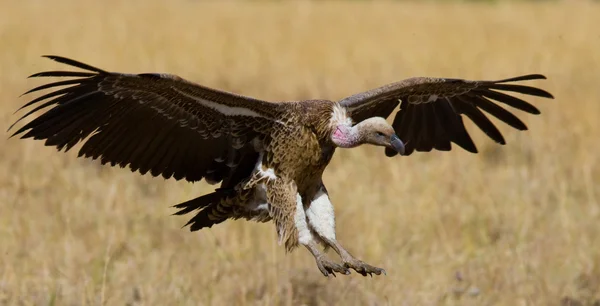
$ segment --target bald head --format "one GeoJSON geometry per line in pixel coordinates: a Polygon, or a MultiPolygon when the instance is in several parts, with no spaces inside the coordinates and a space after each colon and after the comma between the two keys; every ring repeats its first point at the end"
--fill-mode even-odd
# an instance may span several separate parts
{"type": "Polygon", "coordinates": [[[395,133],[394,129],[383,117],[372,117],[361,122],[352,127],[342,126],[339,127],[332,136],[332,139],[337,146],[346,148],[355,147],[364,144],[368,144],[390,148],[402,155],[404,154],[404,144],[395,133]]]}

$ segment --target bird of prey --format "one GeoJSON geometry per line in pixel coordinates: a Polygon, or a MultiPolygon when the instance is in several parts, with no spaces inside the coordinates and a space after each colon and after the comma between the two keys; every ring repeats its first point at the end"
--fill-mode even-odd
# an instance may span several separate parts
{"type": "Polygon", "coordinates": [[[551,94],[539,88],[513,83],[526,80],[545,79],[543,75],[533,74],[493,81],[475,81],[459,79],[423,77],[411,78],[353,95],[339,101],[319,100],[289,101],[276,103],[251,98],[202,86],[173,75],[152,73],[130,74],[106,71],[65,57],[44,56],[55,61],[79,68],[84,71],[51,71],[36,73],[30,77],[72,77],[30,89],[27,94],[50,88],[55,90],[34,99],[22,107],[36,106],[17,121],[39,112],[38,116],[17,130],[12,136],[45,140],[45,144],[66,152],[79,142],[83,143],[77,155],[99,160],[103,164],[118,165],[140,173],[195,182],[203,179],[210,184],[221,184],[213,192],[177,205],[177,215],[196,212],[187,224],[193,232],[231,219],[244,219],[262,222],[273,221],[279,242],[290,252],[301,244],[314,256],[317,266],[323,275],[348,274],[353,270],[363,275],[385,274],[384,270],[357,259],[336,240],[334,209],[321,176],[337,148],[353,148],[365,144],[383,147],[386,156],[409,155],[415,151],[428,152],[432,150],[450,151],[452,142],[469,152],[477,153],[477,149],[464,125],[463,114],[471,120],[496,143],[505,144],[503,136],[484,112],[519,130],[528,129],[522,121],[498,103],[532,114],[541,113],[533,105],[506,92],[552,98],[551,94]],[[341,257],[341,262],[333,261],[321,251],[320,245],[331,248],[341,257]],[[385,119],[395,113],[392,125],[385,119]]]}

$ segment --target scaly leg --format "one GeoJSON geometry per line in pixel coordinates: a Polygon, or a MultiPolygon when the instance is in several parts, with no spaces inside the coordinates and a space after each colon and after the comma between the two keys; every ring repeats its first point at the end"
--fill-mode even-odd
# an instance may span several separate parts
{"type": "Polygon", "coordinates": [[[364,276],[368,274],[372,276],[373,273],[377,275],[386,274],[385,270],[365,263],[351,255],[336,239],[335,230],[335,219],[333,207],[329,199],[328,195],[324,186],[317,193],[311,202],[306,212],[309,222],[309,224],[314,231],[327,245],[331,247],[340,255],[345,267],[353,269],[364,276]]]}
{"type": "Polygon", "coordinates": [[[378,275],[382,274],[386,275],[386,271],[384,269],[372,266],[362,261],[357,259],[353,256],[346,250],[341,245],[337,240],[332,240],[325,238],[323,238],[325,242],[335,250],[340,256],[343,262],[345,267],[353,269],[364,276],[375,274],[378,275]]]}
{"type": "Polygon", "coordinates": [[[308,227],[307,220],[301,197],[298,194],[297,201],[297,205],[294,220],[298,234],[298,242],[307,248],[315,258],[317,266],[324,276],[332,275],[335,276],[335,272],[346,274],[351,274],[347,267],[341,265],[329,260],[327,256],[318,249],[318,245],[314,239],[313,235],[308,227]]]}
{"type": "Polygon", "coordinates": [[[348,268],[344,266],[329,260],[327,256],[323,252],[319,251],[317,243],[312,239],[308,244],[304,244],[305,246],[311,253],[315,258],[317,266],[324,276],[328,276],[330,274],[336,276],[334,272],[341,273],[347,275],[351,273],[348,268]]]}

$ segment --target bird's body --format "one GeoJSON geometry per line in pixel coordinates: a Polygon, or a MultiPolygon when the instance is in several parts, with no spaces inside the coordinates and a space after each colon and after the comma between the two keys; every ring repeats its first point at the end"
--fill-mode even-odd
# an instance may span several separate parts
{"type": "Polygon", "coordinates": [[[75,79],[47,84],[32,89],[28,93],[57,86],[74,85],[46,94],[27,103],[24,107],[48,100],[23,116],[20,120],[48,106],[53,107],[15,132],[24,138],[45,139],[47,145],[67,150],[83,140],[79,155],[101,160],[102,164],[128,166],[133,171],[193,182],[203,180],[220,186],[213,192],[177,205],[179,215],[197,211],[188,223],[192,231],[212,226],[228,219],[247,219],[261,222],[274,221],[279,240],[289,251],[302,244],[314,257],[321,272],[326,276],[335,272],[347,274],[352,269],[364,275],[386,272],[356,259],[336,241],[334,210],[322,177],[337,148],[351,148],[366,144],[384,147],[387,156],[408,155],[415,151],[450,150],[452,142],[473,153],[477,150],[464,126],[461,115],[466,115],[491,138],[504,145],[503,136],[484,114],[483,110],[515,128],[525,130],[525,123],[491,100],[534,114],[540,112],[529,103],[501,92],[506,91],[551,98],[549,93],[534,87],[504,83],[545,78],[540,75],[529,75],[497,81],[473,81],[437,78],[414,78],[387,85],[337,101],[319,100],[273,103],[241,96],[205,87],[168,74],[125,74],[105,71],[64,57],[47,56],[53,60],[87,70],[83,72],[53,71],[39,73],[32,76],[77,77],[75,79]],[[341,256],[343,264],[338,264],[328,259],[318,248],[318,243],[330,247],[341,256]],[[400,106],[392,125],[385,120],[400,106]]]}
{"type": "MultiPolygon", "coordinates": [[[[260,153],[248,162],[248,166],[237,168],[244,172],[239,175],[244,178],[234,185],[223,187],[213,194],[177,205],[183,209],[179,214],[186,213],[189,209],[208,208],[189,222],[194,229],[210,226],[230,218],[243,218],[263,222],[272,220],[269,210],[273,209],[269,203],[288,203],[274,207],[281,210],[281,216],[294,216],[297,205],[296,195],[303,199],[303,206],[309,208],[311,200],[323,189],[322,174],[329,163],[336,148],[329,136],[336,125],[336,120],[323,120],[321,113],[331,113],[343,110],[335,102],[324,100],[310,100],[298,102],[284,102],[287,104],[279,119],[281,126],[279,132],[282,136],[275,134],[271,137],[254,140],[253,146],[256,146],[256,151],[265,146],[275,148],[267,153],[260,153]],[[283,198],[290,194],[294,195],[293,199],[283,198]]],[[[277,230],[282,232],[280,238],[285,244],[289,251],[298,245],[295,223],[287,219],[277,230]]],[[[338,118],[344,120],[350,119],[341,113],[338,118]]]]}

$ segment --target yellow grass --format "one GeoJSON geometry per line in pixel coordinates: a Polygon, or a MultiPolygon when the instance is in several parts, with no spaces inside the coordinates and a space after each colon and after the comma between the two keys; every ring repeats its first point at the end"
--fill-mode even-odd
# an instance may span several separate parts
{"type": "Polygon", "coordinates": [[[364,278],[356,273],[327,280],[319,273],[310,254],[301,248],[288,255],[277,244],[273,225],[233,221],[194,234],[180,228],[189,217],[173,217],[170,206],[209,191],[211,186],[139,176],[124,169],[100,167],[98,163],[74,158],[77,150],[64,154],[33,140],[0,139],[0,305],[326,305],[568,305],[569,300],[589,305],[600,300],[600,67],[600,7],[584,2],[480,5],[348,2],[328,3],[202,3],[195,1],[0,1],[0,99],[0,129],[4,131],[19,117],[12,112],[29,99],[17,96],[43,81],[24,78],[35,72],[60,67],[38,55],[55,54],[73,57],[109,70],[128,72],[170,72],[203,84],[270,100],[290,100],[315,97],[334,99],[411,76],[438,76],[493,79],[528,73],[545,73],[550,80],[532,83],[555,93],[556,100],[531,99],[542,111],[541,117],[518,113],[531,129],[522,133],[500,125],[509,145],[499,146],[469,125],[481,153],[476,156],[461,150],[415,154],[407,158],[386,159],[381,149],[369,148],[339,151],[324,177],[336,208],[338,237],[357,257],[388,270],[385,277],[364,278]]]}

